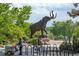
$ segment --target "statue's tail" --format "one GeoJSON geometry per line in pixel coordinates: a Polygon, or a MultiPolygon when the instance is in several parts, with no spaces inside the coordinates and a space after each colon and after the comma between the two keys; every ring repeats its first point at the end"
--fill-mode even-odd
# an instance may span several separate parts
{"type": "Polygon", "coordinates": [[[30,30],[30,38],[32,38],[32,28],[31,24],[29,28],[30,30]]]}

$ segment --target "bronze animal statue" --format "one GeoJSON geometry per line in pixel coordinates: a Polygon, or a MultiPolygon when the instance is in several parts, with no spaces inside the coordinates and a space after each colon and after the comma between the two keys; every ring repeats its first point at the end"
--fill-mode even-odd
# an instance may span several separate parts
{"type": "Polygon", "coordinates": [[[79,10],[74,9],[73,8],[71,12],[67,12],[69,15],[71,17],[76,18],[74,17],[79,16],[79,10]]]}
{"type": "Polygon", "coordinates": [[[54,11],[50,12],[50,16],[46,16],[42,18],[39,22],[35,23],[30,26],[31,32],[31,39],[33,35],[33,34],[38,31],[41,31],[41,35],[43,35],[43,31],[45,31],[47,35],[47,31],[45,30],[47,22],[52,19],[55,19],[57,15],[58,14],[54,15],[53,12],[54,11]]]}
{"type": "Polygon", "coordinates": [[[74,3],[72,4],[76,7],[78,7],[78,5],[79,3],[74,3]]]}
{"type": "MultiPolygon", "coordinates": [[[[67,12],[68,15],[69,13],[69,16],[75,18],[77,16],[79,16],[79,10],[75,9],[72,9],[71,12],[67,12]]],[[[74,7],[77,8],[79,3],[73,3],[74,7]]]]}
{"type": "Polygon", "coordinates": [[[74,17],[79,16],[79,10],[74,9],[73,8],[71,12],[67,12],[69,15],[71,17],[76,18],[74,17]]]}

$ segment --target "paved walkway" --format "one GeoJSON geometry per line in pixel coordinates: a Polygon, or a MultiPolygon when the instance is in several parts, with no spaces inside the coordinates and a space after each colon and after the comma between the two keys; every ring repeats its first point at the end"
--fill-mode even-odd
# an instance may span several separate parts
{"type": "Polygon", "coordinates": [[[57,44],[55,45],[59,46],[65,41],[61,40],[51,40],[49,41],[51,45],[57,44]]]}

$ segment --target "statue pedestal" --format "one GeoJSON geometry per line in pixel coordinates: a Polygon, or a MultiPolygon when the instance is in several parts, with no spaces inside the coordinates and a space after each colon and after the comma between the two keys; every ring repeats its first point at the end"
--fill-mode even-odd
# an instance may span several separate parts
{"type": "Polygon", "coordinates": [[[42,35],[40,36],[39,37],[38,42],[38,46],[39,44],[42,45],[49,45],[49,40],[46,35],[42,35]]]}

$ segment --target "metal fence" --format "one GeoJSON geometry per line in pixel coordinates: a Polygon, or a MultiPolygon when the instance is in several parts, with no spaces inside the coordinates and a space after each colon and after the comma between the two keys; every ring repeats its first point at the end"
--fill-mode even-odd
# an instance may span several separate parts
{"type": "Polygon", "coordinates": [[[56,44],[54,45],[41,45],[43,46],[37,45],[31,45],[30,47],[26,48],[25,49],[25,55],[30,56],[74,56],[75,54],[73,50],[74,49],[66,50],[61,50],[56,44]]]}

